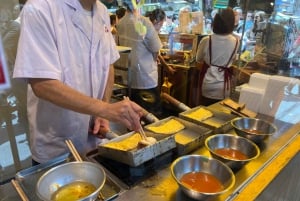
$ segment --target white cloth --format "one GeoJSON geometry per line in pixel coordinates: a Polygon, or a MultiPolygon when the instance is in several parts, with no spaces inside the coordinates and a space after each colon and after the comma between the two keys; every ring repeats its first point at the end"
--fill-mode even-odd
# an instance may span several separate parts
{"type": "Polygon", "coordinates": [[[116,26],[119,38],[119,45],[124,46],[131,47],[132,49],[130,56],[131,87],[137,89],[148,89],[152,88],[157,87],[158,83],[158,74],[157,59],[154,55],[159,52],[162,46],[160,39],[153,25],[149,19],[143,16],[137,17],[132,14],[126,13],[116,26]],[[144,35],[141,34],[138,25],[140,22],[146,29],[146,34],[144,35]]]}
{"type": "MultiPolygon", "coordinates": [[[[109,14],[105,6],[97,0],[93,7],[92,18],[92,28],[86,21],[86,13],[78,0],[29,0],[24,7],[21,18],[21,32],[16,63],[14,73],[14,78],[43,78],[56,79],[61,81],[65,84],[89,96],[101,99],[103,95],[108,76],[109,69],[109,65],[115,62],[119,57],[114,40],[110,32],[110,23],[109,14]]],[[[96,147],[97,142],[93,141],[88,142],[90,137],[87,133],[89,124],[90,116],[81,114],[68,110],[62,108],[40,99],[34,95],[30,87],[28,90],[28,112],[30,128],[30,140],[32,155],[33,159],[39,162],[45,162],[68,151],[65,144],[64,139],[70,138],[80,152],[86,151],[96,147]]]]}
{"type": "MultiPolygon", "coordinates": [[[[220,66],[226,66],[227,63],[235,47],[236,41],[237,40],[235,36],[231,34],[226,35],[222,35],[212,34],[211,37],[212,44],[211,45],[211,53],[212,51],[211,60],[212,64],[220,66]]],[[[224,71],[219,71],[219,68],[211,65],[210,68],[208,68],[203,81],[202,89],[202,93],[205,97],[213,99],[224,99],[224,71]]],[[[210,64],[209,49],[209,37],[207,36],[200,41],[197,52],[196,59],[198,61],[204,61],[208,64],[210,64]]],[[[228,66],[230,66],[235,58],[234,55],[231,61],[230,61],[228,66]]],[[[226,91],[225,97],[229,95],[229,91],[226,91]]]]}

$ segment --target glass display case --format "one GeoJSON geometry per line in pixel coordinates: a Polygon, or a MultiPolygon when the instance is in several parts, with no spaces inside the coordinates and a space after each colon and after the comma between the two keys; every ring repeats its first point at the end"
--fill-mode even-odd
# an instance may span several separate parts
{"type": "MultiPolygon", "coordinates": [[[[247,0],[243,2],[244,4],[244,8],[245,16],[252,15],[253,25],[251,33],[248,30],[244,29],[242,35],[242,42],[245,46],[241,47],[239,60],[236,64],[244,70],[250,73],[256,72],[260,72],[268,74],[274,74],[292,77],[299,77],[299,64],[298,43],[300,19],[299,16],[299,0],[291,1],[278,0],[274,2],[267,2],[271,5],[265,7],[269,9],[261,10],[250,10],[254,8],[249,5],[249,1],[247,0]],[[249,34],[254,34],[254,52],[252,57],[247,57],[251,48],[249,44],[244,43],[249,34]],[[257,17],[257,13],[262,12],[264,12],[264,24],[261,28],[259,23],[255,17],[257,17]],[[271,6],[272,11],[269,10],[271,6]]],[[[244,17],[244,23],[247,23],[248,19],[244,17]]]]}

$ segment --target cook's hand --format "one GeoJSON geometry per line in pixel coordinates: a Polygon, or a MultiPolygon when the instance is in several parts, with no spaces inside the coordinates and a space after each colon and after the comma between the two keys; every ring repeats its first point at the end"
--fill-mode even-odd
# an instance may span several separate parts
{"type": "Polygon", "coordinates": [[[92,124],[90,128],[90,132],[100,138],[104,138],[106,137],[105,135],[110,129],[109,125],[109,121],[105,119],[98,117],[97,117],[93,119],[94,122],[92,124]]]}
{"type": "Polygon", "coordinates": [[[168,64],[167,65],[167,69],[168,73],[172,74],[173,75],[176,71],[176,70],[172,65],[168,64]]]}
{"type": "Polygon", "coordinates": [[[127,99],[121,101],[110,104],[107,105],[104,116],[108,119],[115,122],[119,122],[125,125],[128,129],[136,131],[138,131],[140,127],[140,118],[143,114],[143,108],[142,108],[137,104],[127,99]]]}
{"type": "Polygon", "coordinates": [[[99,118],[101,117],[96,117],[94,121],[94,127],[92,128],[93,130],[93,134],[96,135],[101,138],[105,138],[105,134],[110,130],[109,125],[109,121],[105,119],[99,118]]]}

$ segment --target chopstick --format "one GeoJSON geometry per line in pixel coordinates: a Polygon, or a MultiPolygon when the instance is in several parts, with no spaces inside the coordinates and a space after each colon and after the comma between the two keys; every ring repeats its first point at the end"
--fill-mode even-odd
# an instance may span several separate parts
{"type": "Polygon", "coordinates": [[[139,131],[139,132],[144,140],[147,140],[147,137],[141,125],[139,131]]]}
{"type": "MultiPolygon", "coordinates": [[[[141,124],[140,123],[140,127],[139,130],[138,130],[143,140],[147,140],[147,137],[145,133],[141,124]]],[[[125,96],[123,97],[125,101],[126,100],[130,101],[129,97],[125,96]]]]}
{"type": "Polygon", "coordinates": [[[65,140],[66,143],[69,149],[74,157],[76,161],[82,162],[83,161],[76,149],[73,144],[71,140],[67,139],[69,140],[65,140]]]}
{"type": "Polygon", "coordinates": [[[27,196],[19,184],[15,179],[12,179],[11,182],[14,187],[19,195],[21,197],[22,201],[29,201],[28,197],[27,196]]]}
{"type": "MultiPolygon", "coordinates": [[[[70,139],[66,140],[65,141],[70,151],[73,155],[76,161],[82,162],[83,161],[79,154],[77,150],[70,139]]],[[[105,200],[105,199],[102,193],[101,194],[101,190],[98,195],[98,198],[101,200],[105,200]]]]}

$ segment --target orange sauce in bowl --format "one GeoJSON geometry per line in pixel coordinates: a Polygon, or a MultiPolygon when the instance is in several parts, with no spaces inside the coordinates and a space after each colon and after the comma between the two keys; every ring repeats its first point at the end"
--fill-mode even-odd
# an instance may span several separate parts
{"type": "Polygon", "coordinates": [[[210,193],[214,193],[222,191],[224,188],[220,180],[219,180],[214,176],[212,174],[201,172],[190,172],[185,174],[181,177],[180,181],[184,186],[190,189],[200,192],[210,193]]]}
{"type": "Polygon", "coordinates": [[[238,150],[227,148],[221,148],[219,149],[215,149],[214,152],[219,155],[225,158],[237,160],[247,160],[248,158],[245,154],[238,150]]]}

